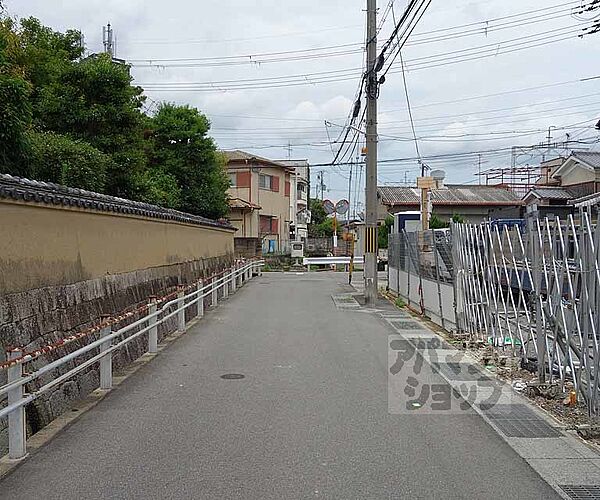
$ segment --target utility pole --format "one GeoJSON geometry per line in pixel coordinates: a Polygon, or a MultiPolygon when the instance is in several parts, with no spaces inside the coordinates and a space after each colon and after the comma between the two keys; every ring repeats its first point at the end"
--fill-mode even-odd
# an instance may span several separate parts
{"type": "Polygon", "coordinates": [[[480,154],[478,154],[478,176],[479,180],[478,184],[481,185],[481,169],[482,155],[480,154]]]}
{"type": "Polygon", "coordinates": [[[110,22],[108,25],[103,27],[103,38],[104,52],[110,54],[111,58],[114,57],[114,49],[113,32],[110,22]]]}
{"type": "Polygon", "coordinates": [[[319,190],[320,192],[320,198],[322,202],[324,199],[324,192],[326,187],[324,183],[324,179],[323,177],[324,171],[320,170],[317,174],[317,183],[315,186],[315,198],[319,200],[319,190]]]}
{"type": "Polygon", "coordinates": [[[364,274],[365,284],[365,300],[367,305],[374,305],[377,299],[378,291],[377,259],[378,255],[377,220],[377,172],[378,150],[377,112],[378,82],[376,65],[377,61],[377,0],[367,0],[367,63],[366,86],[367,103],[366,134],[367,159],[366,166],[366,206],[365,225],[366,229],[364,274]]]}
{"type": "Polygon", "coordinates": [[[349,209],[347,217],[348,217],[348,227],[350,227],[351,207],[351,196],[352,180],[353,168],[353,164],[351,161],[350,167],[349,178],[348,193],[348,197],[349,209]]]}

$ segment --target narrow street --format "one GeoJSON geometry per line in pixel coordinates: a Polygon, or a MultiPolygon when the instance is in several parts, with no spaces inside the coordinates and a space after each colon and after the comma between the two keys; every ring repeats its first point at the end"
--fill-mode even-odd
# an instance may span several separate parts
{"type": "Polygon", "coordinates": [[[390,415],[387,402],[388,335],[395,332],[374,313],[337,309],[330,295],[348,291],[344,274],[318,273],[301,275],[266,273],[241,290],[112,393],[3,481],[0,497],[10,499],[96,499],[123,498],[280,499],[284,498],[379,499],[432,498],[542,499],[557,498],[553,490],[474,412],[457,415],[390,415]],[[220,376],[230,373],[244,374],[243,380],[225,380],[220,376]]]}

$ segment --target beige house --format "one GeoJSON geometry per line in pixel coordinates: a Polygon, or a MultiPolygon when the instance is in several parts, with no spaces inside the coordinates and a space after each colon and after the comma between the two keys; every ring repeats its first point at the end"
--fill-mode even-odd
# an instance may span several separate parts
{"type": "Polygon", "coordinates": [[[571,192],[579,196],[591,195],[600,191],[600,152],[587,152],[573,151],[571,155],[556,168],[551,173],[551,181],[559,185],[564,188],[568,188],[571,192]]]}
{"type": "Polygon", "coordinates": [[[290,223],[290,202],[292,177],[294,169],[278,162],[237,150],[224,152],[228,160],[227,169],[231,184],[229,191],[230,201],[230,210],[229,221],[238,230],[235,237],[238,253],[251,254],[260,249],[264,254],[285,251],[289,245],[290,223]]]}

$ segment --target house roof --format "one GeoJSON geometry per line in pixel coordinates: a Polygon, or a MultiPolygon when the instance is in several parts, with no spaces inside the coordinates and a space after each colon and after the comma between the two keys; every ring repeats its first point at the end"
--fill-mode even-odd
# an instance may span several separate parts
{"type": "MultiPolygon", "coordinates": [[[[457,185],[447,185],[443,188],[431,190],[431,198],[433,205],[439,205],[476,206],[480,205],[493,206],[516,206],[524,204],[515,194],[504,188],[485,186],[457,185]]],[[[378,195],[383,204],[393,206],[411,206],[420,204],[420,190],[414,187],[392,186],[379,186],[378,195]]]]}
{"type": "Polygon", "coordinates": [[[268,166],[283,168],[287,170],[293,170],[290,166],[278,161],[269,159],[239,150],[233,150],[229,151],[222,151],[222,152],[230,163],[241,163],[245,164],[250,163],[256,163],[268,166]]]}
{"type": "Polygon", "coordinates": [[[600,152],[577,151],[573,151],[569,157],[565,160],[563,164],[554,171],[552,175],[553,178],[560,177],[570,172],[574,168],[579,165],[591,171],[600,170],[600,152]]]}
{"type": "Polygon", "coordinates": [[[592,168],[596,169],[600,169],[600,152],[585,152],[577,151],[572,153],[573,157],[578,160],[582,163],[592,168]]]}
{"type": "Polygon", "coordinates": [[[594,206],[600,204],[600,193],[594,193],[589,195],[570,200],[569,203],[573,205],[578,208],[585,207],[594,206]]]}
{"type": "Polygon", "coordinates": [[[307,159],[295,160],[287,159],[289,160],[276,160],[277,162],[289,167],[309,167],[309,163],[307,159]]]}
{"type": "Polygon", "coordinates": [[[529,191],[523,198],[524,201],[531,197],[534,197],[538,199],[556,200],[560,201],[561,200],[567,201],[572,199],[573,195],[569,189],[564,187],[550,187],[536,186],[529,191]]]}
{"type": "Polygon", "coordinates": [[[259,210],[263,208],[260,205],[250,202],[241,198],[229,198],[229,207],[233,209],[238,209],[259,210]]]}

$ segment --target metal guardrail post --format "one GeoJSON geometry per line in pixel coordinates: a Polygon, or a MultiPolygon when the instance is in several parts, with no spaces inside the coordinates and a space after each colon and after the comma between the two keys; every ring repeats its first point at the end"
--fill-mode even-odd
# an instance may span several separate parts
{"type": "Polygon", "coordinates": [[[203,294],[205,293],[201,291],[204,286],[204,280],[201,279],[198,283],[197,287],[198,291],[197,312],[197,318],[202,318],[204,315],[204,299],[203,294]]]}
{"type": "Polygon", "coordinates": [[[253,270],[253,266],[248,266],[247,270],[245,271],[246,275],[246,281],[248,281],[252,278],[253,270]]]}
{"type": "MultiPolygon", "coordinates": [[[[100,389],[105,390],[110,390],[112,387],[112,353],[109,353],[100,359],[100,389]]],[[[100,339],[111,334],[111,327],[110,325],[100,329],[100,339]]],[[[111,346],[111,341],[103,342],[99,347],[100,352],[108,350],[111,346]]],[[[109,319],[104,315],[103,320],[109,319]]]]}
{"type": "Polygon", "coordinates": [[[178,311],[177,316],[177,332],[181,333],[185,332],[185,310],[184,308],[185,302],[184,298],[185,294],[183,287],[180,286],[177,293],[178,300],[177,303],[177,307],[178,311]]]}
{"type": "MultiPolygon", "coordinates": [[[[226,298],[229,296],[229,292],[231,284],[231,278],[226,278],[224,279],[223,288],[223,297],[226,298]]],[[[225,271],[224,272],[224,276],[229,273],[225,271]]]]}
{"type": "MultiPolygon", "coordinates": [[[[9,459],[16,460],[24,458],[26,453],[25,407],[19,407],[11,412],[8,416],[9,459]]],[[[9,383],[18,381],[23,378],[23,364],[20,363],[10,367],[9,366],[7,375],[9,383]]],[[[20,385],[12,389],[8,393],[8,405],[17,403],[23,399],[24,395],[24,386],[20,385]]],[[[8,360],[19,358],[23,355],[22,349],[18,348],[7,352],[7,356],[8,360]]]]}
{"type": "Polygon", "coordinates": [[[148,309],[150,315],[152,315],[149,320],[149,326],[151,327],[148,334],[148,353],[157,353],[158,349],[158,338],[157,317],[153,315],[157,312],[157,302],[156,297],[150,297],[151,300],[148,309]]]}
{"type": "Polygon", "coordinates": [[[211,306],[214,307],[218,304],[218,291],[216,287],[215,286],[216,277],[213,276],[212,281],[212,289],[211,306]]]}
{"type": "MultiPolygon", "coordinates": [[[[262,276],[262,264],[258,264],[258,276],[262,276]]],[[[310,272],[310,264],[308,267],[308,271],[310,272]]]]}
{"type": "Polygon", "coordinates": [[[232,293],[235,293],[237,288],[237,280],[238,280],[241,273],[238,272],[238,268],[237,265],[234,265],[233,270],[233,274],[231,278],[231,285],[232,293]]]}

